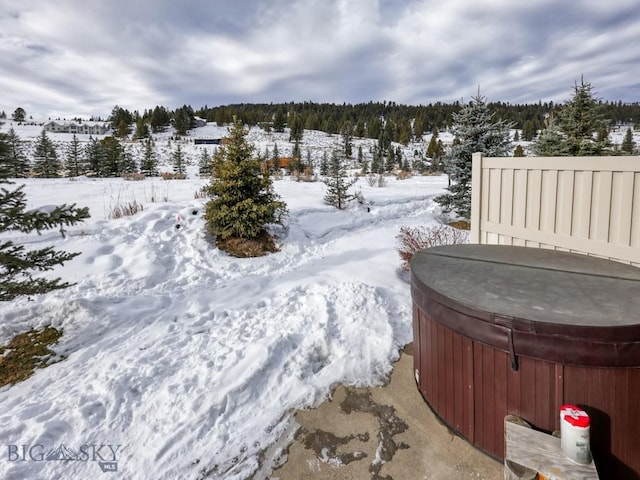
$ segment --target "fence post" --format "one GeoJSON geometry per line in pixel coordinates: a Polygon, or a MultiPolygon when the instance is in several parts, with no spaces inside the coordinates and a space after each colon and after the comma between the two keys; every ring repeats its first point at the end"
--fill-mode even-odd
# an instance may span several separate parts
{"type": "Polygon", "coordinates": [[[484,155],[481,153],[474,153],[472,159],[472,175],[471,198],[471,210],[470,243],[475,244],[481,243],[480,240],[481,209],[482,195],[482,166],[484,155]]]}

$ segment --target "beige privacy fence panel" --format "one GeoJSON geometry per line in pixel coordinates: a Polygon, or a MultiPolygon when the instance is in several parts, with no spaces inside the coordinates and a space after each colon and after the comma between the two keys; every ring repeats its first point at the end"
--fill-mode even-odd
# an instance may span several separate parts
{"type": "Polygon", "coordinates": [[[471,243],[517,245],[571,251],[602,257],[640,266],[640,157],[512,157],[490,158],[474,153],[473,162],[471,243]]]}

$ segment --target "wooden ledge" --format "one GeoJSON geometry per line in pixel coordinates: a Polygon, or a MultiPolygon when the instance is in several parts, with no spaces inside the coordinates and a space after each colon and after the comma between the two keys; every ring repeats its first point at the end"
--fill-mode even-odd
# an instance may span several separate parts
{"type": "MultiPolygon", "coordinates": [[[[505,464],[509,461],[543,475],[546,480],[600,480],[593,461],[588,465],[579,465],[568,459],[562,451],[560,438],[555,437],[512,422],[505,418],[505,464]]],[[[508,476],[505,470],[505,478],[518,478],[518,476],[508,476]]]]}

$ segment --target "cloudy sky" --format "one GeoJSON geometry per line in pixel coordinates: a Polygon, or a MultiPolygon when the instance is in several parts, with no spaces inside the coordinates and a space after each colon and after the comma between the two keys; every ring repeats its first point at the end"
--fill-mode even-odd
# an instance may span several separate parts
{"type": "Polygon", "coordinates": [[[19,106],[35,117],[108,115],[115,104],[135,111],[160,105],[173,109],[187,103],[195,108],[241,102],[309,101],[347,103],[387,100],[412,104],[468,99],[479,89],[491,101],[518,103],[568,99],[573,85],[583,74],[602,100],[640,101],[640,10],[638,0],[571,0],[227,0],[0,0],[0,109],[10,114],[19,106]]]}

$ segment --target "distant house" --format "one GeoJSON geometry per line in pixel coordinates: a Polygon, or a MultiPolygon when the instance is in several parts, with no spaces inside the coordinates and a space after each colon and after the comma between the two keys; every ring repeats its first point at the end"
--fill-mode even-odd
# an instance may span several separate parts
{"type": "Polygon", "coordinates": [[[46,132],[57,133],[70,133],[77,134],[100,135],[106,134],[109,130],[108,124],[101,122],[70,122],[50,121],[45,123],[43,127],[46,132]]]}
{"type": "Polygon", "coordinates": [[[194,140],[194,144],[197,145],[217,145],[221,144],[222,140],[221,138],[195,138],[194,140]]]}

